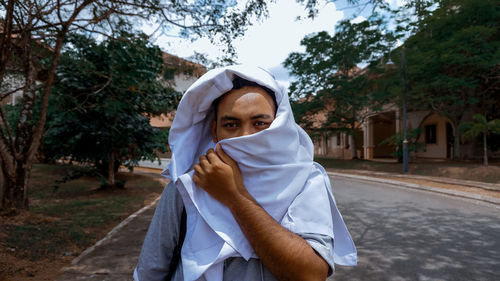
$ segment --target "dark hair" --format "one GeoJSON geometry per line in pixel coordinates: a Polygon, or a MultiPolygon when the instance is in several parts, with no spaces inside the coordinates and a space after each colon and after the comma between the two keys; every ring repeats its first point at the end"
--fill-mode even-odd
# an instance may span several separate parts
{"type": "Polygon", "coordinates": [[[212,105],[214,109],[215,114],[214,117],[216,120],[218,111],[218,106],[222,99],[233,90],[242,89],[240,88],[249,87],[257,87],[263,89],[272,99],[274,103],[275,110],[275,114],[277,110],[277,103],[275,93],[270,89],[255,82],[247,80],[238,76],[234,76],[236,77],[232,80],[233,86],[233,88],[229,91],[223,94],[213,101],[212,105]]]}

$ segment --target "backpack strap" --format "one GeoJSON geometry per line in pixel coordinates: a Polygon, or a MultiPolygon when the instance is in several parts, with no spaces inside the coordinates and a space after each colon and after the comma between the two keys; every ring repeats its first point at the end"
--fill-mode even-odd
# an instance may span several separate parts
{"type": "Polygon", "coordinates": [[[185,207],[183,207],[183,211],[182,211],[180,228],[178,244],[175,247],[173,253],[172,259],[169,266],[169,271],[167,276],[166,279],[168,281],[172,280],[173,275],[176,270],[181,259],[181,251],[183,243],[185,238],[186,232],[186,223],[187,217],[185,207]]]}

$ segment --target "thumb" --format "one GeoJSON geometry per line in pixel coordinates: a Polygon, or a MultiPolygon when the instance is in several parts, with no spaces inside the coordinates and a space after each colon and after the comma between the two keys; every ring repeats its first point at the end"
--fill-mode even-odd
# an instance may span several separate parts
{"type": "Polygon", "coordinates": [[[236,165],[237,167],[237,164],[230,156],[226,154],[222,148],[220,143],[217,143],[216,148],[216,152],[219,157],[222,161],[228,165],[232,166],[236,165]]]}

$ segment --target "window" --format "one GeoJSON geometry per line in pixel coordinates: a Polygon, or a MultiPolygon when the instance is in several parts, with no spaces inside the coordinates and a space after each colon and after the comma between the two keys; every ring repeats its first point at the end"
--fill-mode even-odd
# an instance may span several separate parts
{"type": "Polygon", "coordinates": [[[166,80],[173,80],[175,75],[175,70],[173,69],[165,69],[163,77],[166,80]]]}
{"type": "Polygon", "coordinates": [[[341,144],[341,137],[340,133],[337,133],[336,138],[337,147],[338,146],[342,145],[341,144]]]}
{"type": "Polygon", "coordinates": [[[437,143],[436,132],[436,124],[432,124],[434,125],[429,125],[425,126],[425,143],[428,144],[435,144],[437,143]]]}

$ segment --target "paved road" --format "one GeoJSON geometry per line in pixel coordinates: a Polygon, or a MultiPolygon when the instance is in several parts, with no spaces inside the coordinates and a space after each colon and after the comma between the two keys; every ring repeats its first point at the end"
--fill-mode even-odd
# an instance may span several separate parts
{"type": "Polygon", "coordinates": [[[486,280],[500,280],[500,209],[470,202],[463,199],[452,198],[432,193],[403,189],[376,183],[360,182],[338,178],[333,182],[335,196],[358,249],[359,263],[357,267],[337,267],[336,272],[329,280],[486,280]]]}

